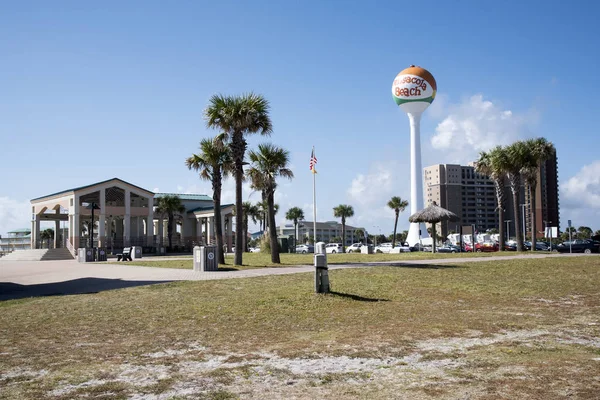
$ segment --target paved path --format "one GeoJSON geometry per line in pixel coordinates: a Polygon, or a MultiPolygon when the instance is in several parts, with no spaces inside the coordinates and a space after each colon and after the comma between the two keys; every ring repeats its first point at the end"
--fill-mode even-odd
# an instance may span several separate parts
{"type": "MultiPolygon", "coordinates": [[[[134,266],[122,264],[84,263],[69,260],[67,261],[0,261],[0,300],[47,295],[87,293],[119,288],[174,281],[193,280],[210,280],[254,277],[309,272],[315,271],[313,266],[296,266],[235,271],[224,271],[199,273],[192,270],[134,266]]],[[[484,262],[497,260],[579,256],[598,257],[597,255],[584,255],[536,254],[534,255],[498,256],[469,258],[454,258],[422,260],[407,260],[331,265],[330,269],[360,268],[378,266],[389,266],[434,265],[452,263],[484,262]]]]}

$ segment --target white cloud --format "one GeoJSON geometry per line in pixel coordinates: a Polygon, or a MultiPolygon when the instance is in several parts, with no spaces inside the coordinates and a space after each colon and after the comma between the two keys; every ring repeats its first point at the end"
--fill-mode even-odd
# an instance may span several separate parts
{"type": "Polygon", "coordinates": [[[581,170],[564,184],[562,188],[563,195],[566,201],[565,205],[569,208],[589,208],[600,209],[600,160],[597,160],[592,163],[581,168],[581,170]]]}
{"type": "MultiPolygon", "coordinates": [[[[394,213],[386,204],[392,196],[399,196],[404,199],[410,199],[409,189],[410,185],[407,171],[397,162],[378,162],[372,164],[367,174],[359,174],[352,180],[347,192],[350,204],[354,207],[355,213],[349,224],[355,226],[365,227],[371,233],[388,233],[392,231],[394,218],[394,213]]],[[[399,217],[398,230],[405,229],[408,223],[409,208],[399,217]]]]}
{"type": "Polygon", "coordinates": [[[393,193],[396,185],[397,180],[396,173],[398,164],[390,162],[385,164],[379,163],[374,163],[367,174],[359,174],[352,180],[351,185],[347,192],[351,200],[355,203],[363,205],[370,205],[381,202],[381,198],[393,193]]]}
{"type": "Polygon", "coordinates": [[[29,201],[19,201],[5,197],[0,197],[0,234],[5,234],[9,231],[21,228],[31,228],[31,207],[29,201]]]}
{"type": "Polygon", "coordinates": [[[497,145],[506,145],[530,135],[529,128],[537,123],[537,114],[534,109],[521,114],[484,99],[484,95],[476,94],[458,104],[446,105],[447,101],[444,97],[442,103],[434,109],[434,116],[447,115],[437,126],[435,133],[431,139],[431,147],[444,153],[440,158],[447,158],[436,162],[442,163],[448,162],[465,164],[476,159],[480,151],[485,151],[497,145]]]}

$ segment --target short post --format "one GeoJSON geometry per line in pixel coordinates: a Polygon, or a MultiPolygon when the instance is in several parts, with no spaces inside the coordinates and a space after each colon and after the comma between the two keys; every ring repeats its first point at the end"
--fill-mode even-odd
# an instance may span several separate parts
{"type": "Polygon", "coordinates": [[[327,257],[325,249],[325,242],[318,242],[315,246],[314,264],[315,266],[315,293],[329,293],[330,289],[328,274],[327,257]]]}

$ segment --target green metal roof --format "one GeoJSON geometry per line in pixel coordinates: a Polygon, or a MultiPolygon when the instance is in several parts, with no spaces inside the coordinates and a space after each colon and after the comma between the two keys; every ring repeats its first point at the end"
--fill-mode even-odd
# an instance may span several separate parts
{"type": "Polygon", "coordinates": [[[22,229],[17,229],[12,231],[6,232],[9,233],[31,233],[31,229],[29,228],[20,228],[22,229]]]}
{"type": "Polygon", "coordinates": [[[93,186],[103,184],[115,180],[119,181],[149,193],[154,193],[148,190],[132,184],[121,179],[115,177],[104,181],[98,182],[91,184],[70,189],[65,190],[47,195],[32,199],[31,201],[36,201],[48,197],[50,197],[70,192],[72,192],[88,188],[93,186]]]}
{"type": "Polygon", "coordinates": [[[166,196],[174,196],[178,197],[182,200],[198,200],[213,201],[212,197],[208,196],[209,195],[197,194],[187,194],[167,193],[155,193],[155,198],[158,198],[166,196]]]}
{"type": "MultiPolygon", "coordinates": [[[[213,206],[209,206],[207,207],[199,207],[192,210],[188,211],[188,213],[191,213],[199,211],[206,211],[213,210],[214,207],[213,206]]],[[[223,209],[234,205],[233,203],[231,204],[221,205],[221,209],[223,209]]]]}

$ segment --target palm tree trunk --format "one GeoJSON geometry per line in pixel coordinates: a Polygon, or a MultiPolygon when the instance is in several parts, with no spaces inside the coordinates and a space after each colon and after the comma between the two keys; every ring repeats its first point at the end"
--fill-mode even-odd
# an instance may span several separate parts
{"type": "Polygon", "coordinates": [[[495,179],[494,182],[497,200],[498,205],[499,217],[499,245],[500,251],[505,251],[505,244],[504,211],[504,191],[503,180],[495,179]]]}
{"type": "MultiPolygon", "coordinates": [[[[222,215],[221,214],[221,181],[217,181],[213,183],[214,194],[214,206],[215,224],[216,222],[215,231],[216,236],[217,258],[217,266],[225,263],[223,245],[222,215]]],[[[220,178],[220,171],[218,175],[220,178]]]]}
{"type": "Polygon", "coordinates": [[[536,195],[535,190],[538,182],[530,182],[528,186],[529,190],[530,197],[531,217],[531,251],[536,251],[536,241],[537,243],[536,235],[537,231],[536,220],[536,214],[537,214],[535,205],[536,195]]]}
{"type": "Polygon", "coordinates": [[[395,221],[393,235],[392,246],[394,249],[396,241],[397,224],[399,216],[399,211],[396,211],[395,216],[395,221]]]}
{"type": "Polygon", "coordinates": [[[295,254],[295,249],[297,245],[297,235],[298,229],[297,227],[298,223],[296,219],[294,222],[294,252],[295,254]]]}
{"type": "Polygon", "coordinates": [[[174,216],[170,214],[168,216],[167,230],[168,228],[168,235],[169,249],[172,250],[172,232],[174,220],[174,216]]]}
{"type": "Polygon", "coordinates": [[[345,217],[342,217],[342,253],[345,253],[345,217]]]}
{"type": "Polygon", "coordinates": [[[280,258],[279,249],[277,241],[277,236],[275,223],[274,200],[274,195],[273,190],[269,190],[267,197],[268,207],[268,225],[271,247],[271,262],[279,264],[280,262],[280,258]]]}
{"type": "Polygon", "coordinates": [[[521,230],[521,219],[519,211],[520,205],[519,206],[520,184],[520,176],[517,174],[508,174],[512,194],[513,200],[513,206],[515,222],[515,232],[517,244],[517,251],[523,251],[523,238],[521,230]]]}
{"type": "Polygon", "coordinates": [[[243,246],[244,252],[248,252],[248,242],[247,238],[248,236],[248,216],[246,213],[244,216],[244,237],[243,246]]]}

